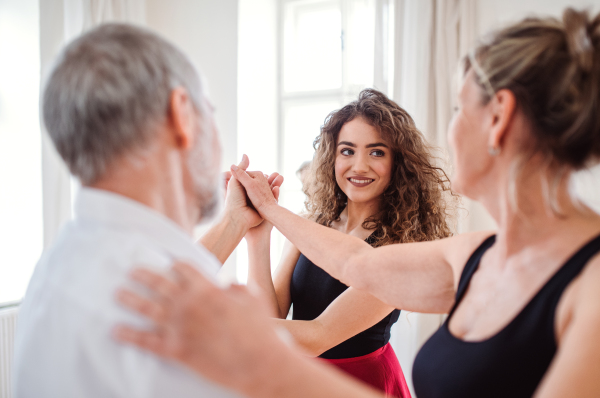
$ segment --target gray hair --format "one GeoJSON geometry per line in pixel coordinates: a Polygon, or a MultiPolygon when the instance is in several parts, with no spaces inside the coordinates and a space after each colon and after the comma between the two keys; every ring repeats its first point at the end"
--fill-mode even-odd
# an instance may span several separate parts
{"type": "Polygon", "coordinates": [[[104,24],[76,39],[65,48],[59,57],[47,83],[43,98],[43,119],[54,145],[74,176],[78,177],[83,184],[91,184],[103,175],[111,162],[121,155],[146,148],[155,134],[157,127],[167,119],[171,91],[178,86],[185,87],[198,111],[202,114],[204,104],[202,88],[198,74],[188,58],[172,44],[145,29],[124,24],[104,24]]]}

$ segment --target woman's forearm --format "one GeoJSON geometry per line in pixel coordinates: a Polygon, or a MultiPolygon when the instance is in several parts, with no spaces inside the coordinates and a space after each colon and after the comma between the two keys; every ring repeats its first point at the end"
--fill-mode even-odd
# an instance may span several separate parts
{"type": "Polygon", "coordinates": [[[277,317],[282,317],[277,298],[271,274],[270,255],[270,233],[263,236],[247,236],[249,265],[248,280],[247,285],[252,289],[262,292],[274,309],[277,317]]]}
{"type": "Polygon", "coordinates": [[[275,319],[274,321],[277,326],[286,329],[294,339],[295,343],[302,349],[307,356],[317,357],[328,349],[326,341],[326,334],[323,327],[319,322],[314,320],[310,321],[279,319],[275,319]]]}
{"type": "Polygon", "coordinates": [[[471,253],[485,238],[483,233],[452,240],[448,239],[428,242],[419,242],[389,245],[375,249],[363,240],[320,225],[296,215],[277,204],[272,195],[267,181],[262,174],[254,172],[248,173],[236,167],[232,167],[232,171],[244,186],[249,197],[257,210],[263,218],[270,221],[301,252],[315,264],[345,284],[367,292],[390,306],[412,311],[432,313],[445,313],[451,306],[454,301],[454,284],[460,274],[466,261],[464,253],[471,253]]]}
{"type": "MultiPolygon", "coordinates": [[[[268,220],[309,259],[333,277],[348,285],[372,295],[384,303],[396,308],[425,313],[446,313],[454,301],[454,276],[452,268],[445,259],[443,248],[449,245],[450,241],[421,242],[390,245],[376,249],[360,239],[323,226],[298,216],[275,203],[259,210],[264,218],[268,220]]],[[[476,246],[465,249],[464,253],[470,253],[476,246]]],[[[480,238],[473,241],[480,243],[480,238]]]]}
{"type": "Polygon", "coordinates": [[[350,236],[320,225],[301,217],[278,205],[272,194],[267,180],[262,173],[256,172],[247,173],[242,169],[234,165],[231,169],[233,174],[244,187],[248,196],[256,209],[264,219],[269,220],[302,253],[307,256],[310,260],[336,278],[347,284],[359,287],[364,278],[354,278],[358,280],[350,280],[346,274],[348,270],[359,257],[373,250],[370,245],[358,238],[350,236]]]}
{"type": "Polygon", "coordinates": [[[320,362],[314,359],[302,356],[286,347],[279,350],[274,350],[273,355],[268,355],[262,361],[258,361],[255,373],[262,375],[254,378],[255,382],[240,391],[251,398],[277,398],[281,397],[294,398],[384,398],[384,395],[371,387],[345,374],[331,366],[320,362]]]}
{"type": "Polygon", "coordinates": [[[221,220],[217,222],[197,241],[213,254],[223,264],[235,249],[248,230],[248,227],[240,218],[228,213],[226,213],[221,220]]]}
{"type": "Polygon", "coordinates": [[[321,268],[337,279],[349,285],[361,288],[364,278],[353,278],[352,268],[358,263],[363,263],[360,258],[368,258],[367,253],[373,250],[369,244],[358,238],[336,231],[299,216],[276,204],[261,209],[263,216],[276,226],[279,231],[298,248],[298,250],[321,268]]]}

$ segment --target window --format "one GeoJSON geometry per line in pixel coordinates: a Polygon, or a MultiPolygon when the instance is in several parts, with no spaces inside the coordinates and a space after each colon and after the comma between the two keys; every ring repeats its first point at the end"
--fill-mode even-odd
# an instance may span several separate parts
{"type": "MultiPolygon", "coordinates": [[[[239,126],[240,153],[249,153],[252,168],[265,164],[271,164],[286,178],[281,191],[280,204],[295,212],[301,212],[304,207],[304,196],[296,171],[303,162],[312,160],[314,151],[313,144],[327,115],[357,97],[362,89],[372,86],[374,77],[375,25],[375,0],[283,0],[276,3],[278,8],[271,13],[262,10],[262,15],[274,17],[276,21],[257,21],[257,3],[253,1],[251,7],[245,8],[243,0],[240,4],[240,14],[239,71],[253,70],[252,75],[246,76],[239,74],[239,120],[249,120],[239,126]],[[272,66],[276,73],[270,73],[275,81],[272,94],[274,106],[272,117],[277,120],[273,135],[250,126],[252,119],[243,117],[245,113],[263,116],[263,123],[270,124],[264,104],[268,101],[261,99],[259,108],[253,113],[251,101],[255,102],[256,95],[264,95],[265,90],[249,90],[252,82],[260,81],[260,88],[271,88],[268,82],[270,59],[265,57],[268,52],[277,54],[272,66]],[[260,152],[252,146],[269,145],[274,139],[277,144],[274,148],[260,152]],[[260,54],[262,60],[261,69],[254,67],[256,54],[260,54]],[[265,28],[272,26],[270,33],[276,40],[266,35],[265,28]],[[264,52],[264,45],[271,41],[273,47],[264,52]],[[243,91],[246,86],[249,93],[245,98],[243,91]],[[252,167],[253,157],[258,159],[252,167]]],[[[244,240],[237,250],[237,277],[240,282],[247,280],[247,248],[244,240]]],[[[283,245],[284,238],[274,229],[272,240],[272,266],[276,267],[283,245]]],[[[260,4],[267,4],[266,0],[260,0],[260,4]]]]}
{"type": "Polygon", "coordinates": [[[311,160],[314,152],[313,144],[327,115],[355,98],[362,89],[373,85],[375,0],[352,0],[322,1],[290,0],[283,3],[281,17],[283,21],[282,62],[280,93],[280,126],[279,169],[287,179],[282,189],[281,204],[297,213],[303,209],[304,198],[299,180],[295,176],[295,172],[303,162],[311,160]]]}
{"type": "Polygon", "coordinates": [[[23,296],[31,274],[43,248],[41,141],[39,121],[38,101],[40,84],[39,13],[37,0],[24,0],[22,1],[0,2],[0,52],[3,56],[3,60],[0,64],[0,303],[20,300],[23,296]]]}

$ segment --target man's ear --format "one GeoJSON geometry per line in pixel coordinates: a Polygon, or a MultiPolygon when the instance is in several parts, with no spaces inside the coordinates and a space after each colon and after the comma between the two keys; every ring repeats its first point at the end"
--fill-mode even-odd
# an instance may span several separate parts
{"type": "Polygon", "coordinates": [[[197,113],[189,95],[186,89],[182,87],[177,87],[171,91],[169,104],[172,126],[173,127],[172,132],[174,135],[174,141],[180,148],[185,149],[192,147],[195,135],[195,128],[197,113]]]}
{"type": "Polygon", "coordinates": [[[509,127],[515,114],[516,106],[516,98],[513,92],[507,89],[503,89],[496,92],[492,102],[492,115],[493,119],[489,138],[488,147],[494,149],[501,149],[509,127]]]}

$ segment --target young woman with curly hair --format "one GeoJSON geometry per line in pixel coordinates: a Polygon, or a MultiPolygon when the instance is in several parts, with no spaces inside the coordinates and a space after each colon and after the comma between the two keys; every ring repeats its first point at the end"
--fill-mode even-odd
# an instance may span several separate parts
{"type": "MultiPolygon", "coordinates": [[[[370,89],[361,92],[357,100],[330,114],[314,143],[315,153],[305,190],[307,217],[317,223],[359,238],[376,247],[393,243],[427,241],[448,237],[451,233],[446,221],[447,212],[444,191],[448,191],[448,180],[444,172],[434,165],[431,149],[407,112],[380,92],[370,89]]],[[[368,294],[345,285],[315,265],[292,244],[287,241],[280,264],[272,280],[269,256],[271,223],[266,223],[246,233],[249,249],[249,284],[262,289],[270,298],[278,317],[277,322],[288,330],[309,355],[318,356],[393,396],[406,397],[410,395],[397,358],[389,343],[391,326],[398,320],[399,311],[368,294]],[[286,320],[291,304],[293,308],[293,320],[286,320]]]]}

